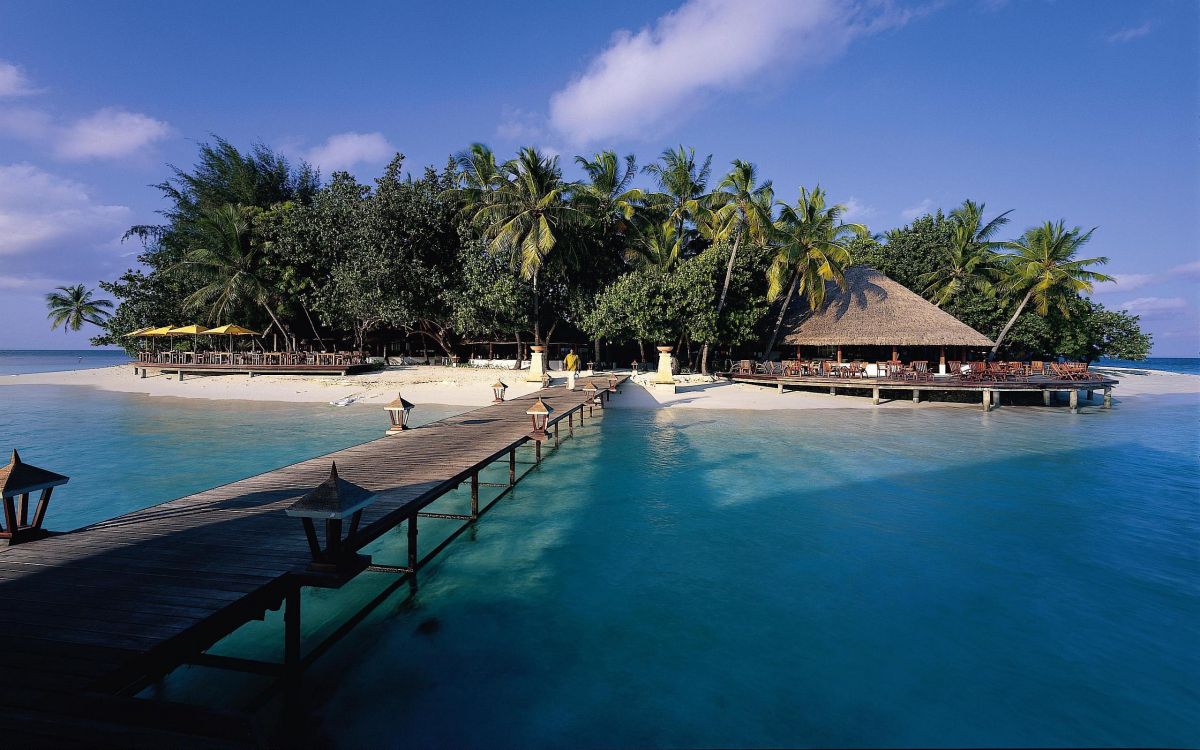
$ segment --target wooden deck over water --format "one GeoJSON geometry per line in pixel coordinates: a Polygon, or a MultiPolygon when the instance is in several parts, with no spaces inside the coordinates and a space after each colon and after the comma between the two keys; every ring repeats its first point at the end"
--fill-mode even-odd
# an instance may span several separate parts
{"type": "Polygon", "coordinates": [[[998,398],[998,393],[1042,392],[1046,406],[1054,393],[1067,394],[1072,412],[1078,410],[1078,392],[1083,391],[1090,397],[1093,391],[1103,392],[1105,407],[1111,407],[1111,389],[1119,384],[1119,380],[1097,373],[1090,373],[1084,380],[1067,380],[1045,376],[1031,376],[1012,380],[994,381],[967,380],[957,377],[937,376],[922,380],[905,380],[891,377],[857,378],[821,376],[800,376],[736,373],[724,373],[723,376],[734,382],[776,386],[781,394],[788,388],[810,388],[828,389],[831,395],[853,391],[869,391],[876,404],[886,392],[910,391],[914,401],[919,401],[922,393],[951,392],[980,393],[984,410],[990,410],[998,398]]]}
{"type": "Polygon", "coordinates": [[[161,374],[170,373],[177,374],[182,381],[184,374],[198,375],[209,374],[242,374],[257,375],[276,374],[344,376],[373,370],[377,366],[369,364],[219,364],[201,363],[197,364],[143,363],[133,363],[134,374],[145,378],[149,371],[156,371],[161,374]]]}
{"type": "MultiPolygon", "coordinates": [[[[6,746],[242,746],[256,742],[248,721],[239,715],[127,697],[144,685],[200,653],[233,630],[298,594],[300,584],[314,582],[306,570],[311,558],[301,523],[283,513],[285,508],[328,477],[331,460],[336,460],[340,476],[375,493],[376,500],[366,508],[354,546],[357,550],[408,519],[490,463],[513,455],[516,448],[529,441],[530,422],[524,411],[539,396],[555,410],[549,424],[577,420],[584,409],[584,394],[559,386],[440,421],[38,541],[0,549],[0,729],[6,746]]],[[[594,380],[600,390],[608,386],[607,375],[594,380]]]]}

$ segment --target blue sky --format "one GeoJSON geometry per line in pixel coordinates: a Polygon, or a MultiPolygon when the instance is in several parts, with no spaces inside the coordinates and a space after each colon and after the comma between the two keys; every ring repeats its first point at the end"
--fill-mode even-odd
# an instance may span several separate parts
{"type": "Polygon", "coordinates": [[[818,182],[875,232],[899,225],[930,207],[950,208],[969,197],[1012,212],[1012,233],[1050,218],[1097,229],[1088,254],[1109,256],[1119,283],[1098,288],[1098,300],[1142,314],[1159,356],[1200,354],[1200,6],[1191,0],[1112,2],[1029,0],[888,1],[693,0],[689,2],[403,3],[68,3],[45,1],[0,4],[0,348],[64,348],[86,345],[87,335],[49,331],[41,296],[54,285],[116,277],[140,249],[118,239],[128,225],[154,221],[162,199],[149,185],[164,178],[167,164],[191,165],[197,143],[216,133],[243,147],[259,140],[330,171],[342,167],[369,181],[397,149],[413,168],[437,164],[472,141],[486,141],[503,156],[528,143],[570,156],[609,146],[649,161],[666,146],[681,143],[713,155],[718,170],[734,158],[753,160],[785,200],[818,182]]]}

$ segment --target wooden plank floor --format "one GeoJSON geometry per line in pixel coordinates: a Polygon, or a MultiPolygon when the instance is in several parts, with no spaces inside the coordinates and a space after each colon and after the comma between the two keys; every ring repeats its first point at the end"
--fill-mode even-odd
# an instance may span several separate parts
{"type": "Polygon", "coordinates": [[[926,391],[965,391],[976,392],[985,390],[1024,391],[1034,392],[1043,391],[1100,390],[1120,384],[1118,380],[1101,374],[1094,374],[1086,380],[1071,381],[1045,376],[1031,376],[1024,379],[1008,381],[965,381],[960,378],[944,376],[922,381],[902,380],[890,378],[856,378],[817,376],[791,376],[762,374],[724,373],[723,376],[734,382],[761,384],[779,384],[799,386],[830,387],[868,389],[876,387],[892,390],[909,390],[916,388],[926,391]]]}
{"type": "MultiPolygon", "coordinates": [[[[275,608],[311,559],[300,522],[285,515],[284,508],[328,477],[332,460],[337,462],[340,477],[373,492],[377,499],[364,511],[359,547],[370,542],[459,484],[473,472],[527,441],[530,423],[525,411],[538,395],[554,409],[552,424],[583,408],[583,394],[560,386],[460,415],[114,518],[57,536],[0,550],[0,701],[0,724],[22,728],[27,744],[70,744],[69,740],[102,739],[127,720],[133,728],[126,745],[178,744],[163,716],[205,711],[177,705],[165,712],[147,711],[139,701],[117,695],[144,677],[157,675],[178,664],[183,655],[200,651],[267,608],[275,608]]],[[[247,729],[225,720],[223,728],[190,744],[230,746],[252,741],[247,729]]],[[[594,379],[598,389],[608,386],[607,375],[594,379]]],[[[379,415],[381,433],[387,426],[382,410],[379,415]]]]}

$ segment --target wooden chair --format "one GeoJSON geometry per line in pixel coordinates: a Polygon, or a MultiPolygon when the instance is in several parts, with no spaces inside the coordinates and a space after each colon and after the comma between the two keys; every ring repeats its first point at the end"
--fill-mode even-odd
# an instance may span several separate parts
{"type": "Polygon", "coordinates": [[[1043,361],[1034,360],[1029,363],[1029,374],[1033,376],[1045,376],[1045,365],[1043,361]]]}
{"type": "Polygon", "coordinates": [[[932,379],[932,374],[929,370],[928,361],[919,360],[912,362],[912,379],[916,381],[924,381],[932,379]]]}

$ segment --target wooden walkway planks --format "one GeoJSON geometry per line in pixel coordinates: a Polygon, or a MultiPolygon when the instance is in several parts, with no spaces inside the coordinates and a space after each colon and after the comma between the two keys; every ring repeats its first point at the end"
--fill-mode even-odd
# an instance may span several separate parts
{"type": "MultiPolygon", "coordinates": [[[[140,678],[160,674],[269,608],[276,608],[311,560],[300,522],[285,515],[284,509],[327,477],[331,462],[336,460],[341,477],[374,493],[377,499],[365,510],[356,544],[361,547],[412,516],[479,470],[527,441],[531,423],[525,411],[537,396],[553,408],[551,425],[583,410],[583,393],[558,387],[481,409],[126,514],[69,533],[0,550],[0,628],[21,635],[0,653],[0,720],[23,722],[17,710],[45,712],[41,703],[29,704],[30,695],[57,696],[53,702],[80,705],[98,692],[119,692],[140,678]]],[[[607,377],[594,381],[602,391],[608,384],[607,377]]],[[[26,716],[31,726],[45,726],[26,716]]],[[[380,430],[387,428],[381,413],[380,430]]]]}

